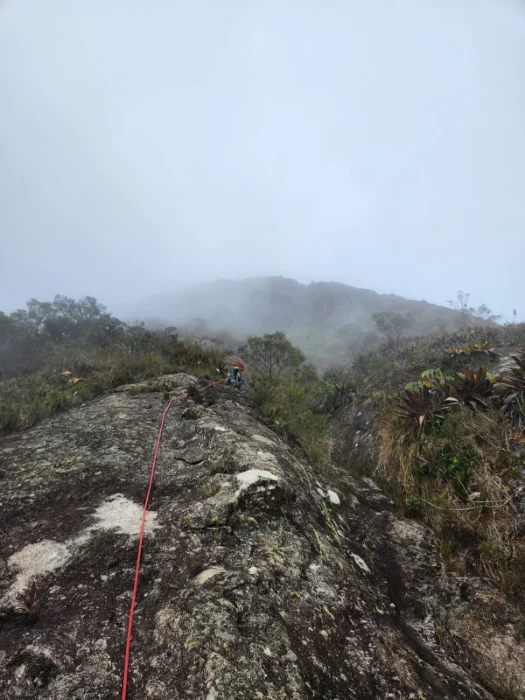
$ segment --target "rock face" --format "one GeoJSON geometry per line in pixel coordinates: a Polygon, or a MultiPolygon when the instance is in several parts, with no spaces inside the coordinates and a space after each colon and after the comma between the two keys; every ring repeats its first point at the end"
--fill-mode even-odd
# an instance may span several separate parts
{"type": "MultiPolygon", "coordinates": [[[[355,480],[333,466],[316,472],[266,426],[248,396],[221,386],[210,390],[202,404],[186,398],[174,403],[166,422],[147,521],[131,651],[128,698],[167,700],[297,700],[495,698],[511,675],[522,682],[525,657],[515,612],[497,593],[480,586],[466,596],[459,582],[447,581],[428,531],[417,524],[395,518],[388,500],[368,479],[355,480]]],[[[168,392],[175,396],[197,379],[176,374],[150,386],[130,387],[43,423],[30,431],[0,441],[0,697],[10,700],[103,700],[120,697],[126,632],[142,510],[158,428],[168,392]]]]}

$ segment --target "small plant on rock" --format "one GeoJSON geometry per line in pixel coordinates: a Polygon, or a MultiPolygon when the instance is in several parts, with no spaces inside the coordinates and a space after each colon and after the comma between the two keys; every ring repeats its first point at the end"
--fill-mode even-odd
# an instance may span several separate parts
{"type": "Polygon", "coordinates": [[[191,384],[187,391],[187,397],[193,400],[194,402],[202,404],[204,399],[202,392],[198,388],[195,384],[191,384]]]}
{"type": "Polygon", "coordinates": [[[419,497],[415,496],[408,496],[405,501],[405,507],[406,515],[410,517],[419,518],[423,515],[423,502],[419,497]]]}
{"type": "Polygon", "coordinates": [[[356,388],[353,380],[343,368],[334,368],[325,372],[323,378],[328,388],[329,393],[324,405],[324,411],[332,412],[347,405],[353,401],[356,393],[356,388]]]}
{"type": "Polygon", "coordinates": [[[408,429],[406,434],[419,434],[429,429],[434,428],[441,424],[450,410],[458,403],[457,399],[448,395],[447,380],[450,378],[445,378],[441,370],[437,368],[423,371],[420,380],[406,385],[404,392],[401,392],[394,404],[396,413],[403,421],[408,429]]]}
{"type": "Polygon", "coordinates": [[[33,581],[32,585],[27,589],[23,591],[20,595],[20,600],[25,611],[33,615],[36,611],[37,603],[37,590],[36,583],[37,582],[33,581]]]}
{"type": "Polygon", "coordinates": [[[457,373],[455,377],[449,384],[451,395],[457,398],[464,404],[473,410],[477,410],[481,408],[488,410],[489,408],[488,400],[494,395],[494,384],[498,381],[499,377],[492,375],[485,366],[476,371],[468,367],[462,372],[457,373]]]}
{"type": "Polygon", "coordinates": [[[424,386],[418,390],[407,390],[399,396],[395,404],[395,408],[397,415],[405,422],[407,429],[406,433],[420,433],[425,431],[442,423],[446,415],[453,407],[457,399],[452,398],[443,393],[437,393],[428,387],[424,386]]]}

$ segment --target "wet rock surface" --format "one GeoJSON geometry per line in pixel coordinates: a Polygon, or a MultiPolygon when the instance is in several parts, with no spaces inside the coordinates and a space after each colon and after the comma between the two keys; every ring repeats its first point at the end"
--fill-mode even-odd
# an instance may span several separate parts
{"type": "MultiPolygon", "coordinates": [[[[166,421],[147,521],[131,651],[129,700],[204,700],[403,698],[497,698],[498,673],[523,677],[523,653],[518,616],[499,595],[482,584],[468,601],[461,597],[460,583],[446,577],[428,530],[417,524],[396,518],[389,501],[370,479],[355,480],[336,467],[314,470],[266,426],[248,395],[220,386],[206,404],[184,399],[174,404],[166,421]]],[[[0,697],[47,700],[103,700],[120,697],[126,633],[141,515],[160,418],[169,396],[196,381],[182,374],[138,387],[132,386],[0,441],[1,496],[0,529],[0,697]],[[35,602],[28,607],[27,594],[32,581],[36,581],[35,602]]]]}

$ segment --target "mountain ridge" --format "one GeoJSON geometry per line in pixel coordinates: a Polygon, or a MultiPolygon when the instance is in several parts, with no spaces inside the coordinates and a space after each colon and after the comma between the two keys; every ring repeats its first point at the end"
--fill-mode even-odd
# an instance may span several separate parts
{"type": "MultiPolygon", "coordinates": [[[[180,321],[190,318],[184,308],[180,308],[181,303],[185,305],[211,303],[210,297],[218,295],[222,304],[227,301],[221,295],[231,296],[250,293],[265,294],[269,302],[281,300],[280,294],[296,294],[296,301],[303,301],[324,291],[333,297],[333,301],[337,301],[337,296],[347,305],[352,301],[357,302],[362,301],[366,311],[366,301],[374,311],[397,311],[406,307],[424,310],[428,309],[439,310],[440,314],[449,319],[454,318],[455,310],[424,300],[408,299],[397,294],[383,294],[371,289],[358,287],[335,281],[317,281],[306,284],[285,276],[261,276],[238,279],[222,279],[197,285],[191,288],[177,292],[158,294],[142,300],[134,304],[140,316],[154,312],[168,315],[167,320],[180,321]],[[154,303],[155,309],[149,308],[154,303]]],[[[194,310],[204,314],[208,309],[202,306],[194,310]]],[[[213,299],[212,309],[217,303],[217,299],[213,299]]],[[[131,315],[131,304],[127,311],[131,315]]],[[[227,299],[232,304],[232,298],[227,299]]]]}
{"type": "Polygon", "coordinates": [[[372,290],[355,287],[338,282],[314,282],[303,284],[291,278],[275,276],[216,281],[198,285],[192,289],[163,295],[138,303],[135,308],[135,317],[153,326],[173,325],[192,328],[200,335],[207,333],[227,333],[240,343],[246,336],[282,331],[318,366],[326,365],[326,356],[335,356],[343,360],[364,350],[378,346],[385,339],[374,319],[374,314],[396,314],[406,319],[404,334],[419,335],[455,329],[458,314],[456,310],[421,300],[410,300],[394,294],[381,294],[372,290]]]}

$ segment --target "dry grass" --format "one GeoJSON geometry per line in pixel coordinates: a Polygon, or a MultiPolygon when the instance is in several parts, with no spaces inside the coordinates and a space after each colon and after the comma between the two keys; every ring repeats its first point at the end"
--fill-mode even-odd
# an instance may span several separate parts
{"type": "Polygon", "coordinates": [[[520,361],[502,377],[492,377],[487,370],[496,359],[494,349],[503,344],[505,355],[525,340],[525,324],[508,324],[490,329],[474,329],[465,332],[400,340],[358,357],[348,378],[357,388],[361,398],[373,398],[376,416],[371,431],[373,442],[370,453],[374,458],[373,476],[390,494],[404,515],[420,519],[430,526],[447,554],[447,560],[467,573],[473,570],[490,577],[508,594],[525,600],[525,556],[523,516],[520,492],[525,486],[523,467],[525,455],[525,439],[523,431],[523,376],[520,361]],[[462,353],[450,352],[451,345],[462,346],[462,353]]]}
{"type": "Polygon", "coordinates": [[[517,508],[520,489],[524,487],[519,454],[516,450],[517,433],[498,411],[476,412],[459,405],[439,426],[432,426],[418,436],[406,429],[406,424],[396,413],[391,403],[384,400],[378,409],[375,430],[379,458],[378,474],[397,496],[397,504],[407,515],[421,519],[432,528],[437,537],[445,541],[452,538],[454,549],[462,552],[462,559],[480,569],[509,594],[523,594],[525,587],[525,550],[520,539],[523,518],[517,508]]]}

